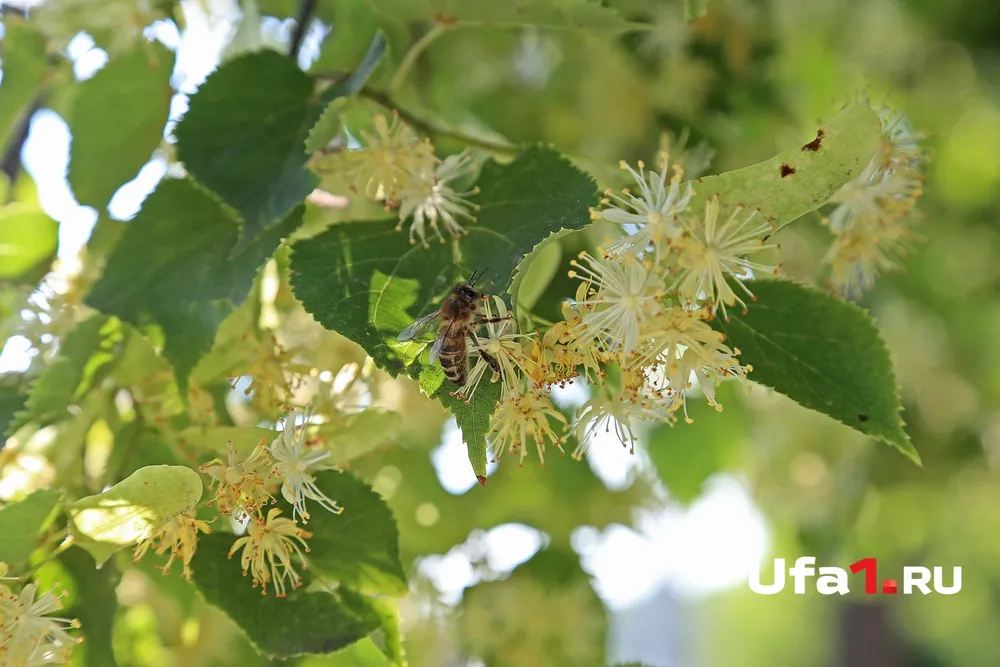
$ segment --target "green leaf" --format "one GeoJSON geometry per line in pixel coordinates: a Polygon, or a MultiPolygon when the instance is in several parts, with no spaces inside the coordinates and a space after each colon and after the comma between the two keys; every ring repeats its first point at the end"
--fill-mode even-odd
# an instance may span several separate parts
{"type": "Polygon", "coordinates": [[[9,436],[29,422],[35,422],[41,427],[47,426],[70,416],[69,410],[71,406],[77,404],[102,376],[120,353],[123,333],[119,322],[97,315],[77,324],[66,335],[60,346],[58,354],[31,386],[24,410],[16,415],[8,430],[9,436]]]}
{"type": "Polygon", "coordinates": [[[96,561],[84,549],[73,547],[60,555],[59,560],[73,578],[75,591],[74,604],[63,611],[62,616],[79,619],[84,642],[74,650],[74,664],[81,664],[90,667],[116,667],[113,645],[113,634],[115,618],[118,607],[116,588],[122,575],[114,566],[106,565],[98,569],[96,561]]]}
{"type": "Polygon", "coordinates": [[[394,667],[406,667],[407,663],[405,649],[403,644],[399,611],[394,601],[384,598],[373,598],[364,598],[372,611],[378,618],[380,622],[380,628],[373,632],[370,638],[394,667]]]}
{"type": "Polygon", "coordinates": [[[211,428],[191,427],[182,431],[179,436],[180,445],[187,446],[192,445],[197,448],[221,455],[224,459],[228,450],[228,446],[231,442],[237,452],[245,456],[249,455],[262,437],[269,443],[274,440],[279,433],[273,430],[256,427],[219,427],[211,428]]]}
{"type": "Polygon", "coordinates": [[[147,538],[174,517],[195,507],[200,499],[204,488],[197,472],[184,466],[155,465],[141,468],[127,478],[100,494],[84,497],[66,506],[75,526],[74,534],[85,538],[77,541],[102,563],[113,552],[147,538]],[[87,547],[98,542],[96,551],[87,547]]]}
{"type": "Polygon", "coordinates": [[[42,211],[30,206],[12,204],[0,209],[0,280],[10,280],[18,282],[37,282],[37,274],[46,272],[56,253],[58,242],[58,223],[42,211]]]}
{"type": "Polygon", "coordinates": [[[346,97],[337,97],[327,105],[316,124],[311,129],[305,143],[305,150],[309,153],[315,153],[321,151],[339,134],[342,127],[340,116],[347,101],[346,97]]]}
{"type": "Polygon", "coordinates": [[[788,281],[752,281],[750,287],[756,296],[747,313],[731,314],[731,321],[715,320],[712,325],[727,336],[727,344],[740,350],[740,362],[754,366],[749,379],[784,394],[806,407],[827,415],[859,431],[893,446],[919,465],[920,459],[903,428],[900,412],[902,408],[890,357],[877,328],[865,311],[832,295],[788,281]]]}
{"type": "Polygon", "coordinates": [[[103,210],[120,187],[134,178],[161,142],[173,92],[169,83],[174,63],[174,54],[157,42],[150,42],[140,39],[131,50],[115,56],[91,78],[79,84],[68,123],[72,137],[68,179],[78,202],[103,210]]]}
{"type": "Polygon", "coordinates": [[[113,314],[138,327],[154,322],[161,327],[165,337],[164,354],[173,364],[179,385],[185,389],[188,375],[203,354],[210,350],[219,324],[247,296],[259,266],[271,256],[283,237],[289,235],[301,222],[304,207],[298,206],[279,224],[272,227],[231,258],[230,254],[237,242],[238,224],[222,205],[190,180],[166,179],[150,195],[109,258],[105,270],[86,300],[89,305],[108,314],[113,314]]]}
{"type": "MultiPolygon", "coordinates": [[[[372,7],[366,3],[353,0],[327,0],[322,6],[331,10],[334,15],[334,25],[342,27],[349,26],[349,29],[335,30],[335,34],[324,40],[319,56],[309,69],[313,72],[341,72],[354,71],[369,53],[372,41],[379,33],[379,25],[372,7]]],[[[388,69],[386,61],[382,60],[379,75],[388,69]]]]}
{"type": "Polygon", "coordinates": [[[346,462],[360,457],[372,451],[395,443],[404,430],[401,414],[376,408],[368,408],[359,413],[348,415],[343,419],[321,425],[318,429],[318,435],[324,439],[326,447],[333,453],[333,461],[346,462]]]}
{"type": "Polygon", "coordinates": [[[371,4],[383,20],[394,22],[409,22],[422,20],[455,27],[513,28],[533,26],[555,29],[577,28],[586,30],[620,32],[629,28],[631,24],[623,19],[612,9],[590,0],[511,0],[467,2],[457,2],[450,0],[370,0],[371,4]]]}
{"type": "Polygon", "coordinates": [[[4,36],[0,44],[0,57],[2,57],[3,77],[0,87],[0,152],[6,148],[12,132],[29,106],[44,78],[46,67],[46,45],[43,37],[34,24],[21,20],[14,16],[4,15],[4,36]]]}
{"type": "Polygon", "coordinates": [[[515,297],[514,301],[518,309],[525,308],[530,311],[544,292],[559,269],[562,256],[562,246],[557,240],[574,230],[563,230],[554,234],[539,244],[528,254],[524,258],[517,268],[509,291],[515,297]]]}
{"type": "Polygon", "coordinates": [[[31,553],[38,545],[41,534],[53,517],[62,493],[57,490],[37,490],[22,500],[11,503],[0,509],[0,534],[3,538],[0,542],[0,561],[11,565],[26,563],[31,553]]]}
{"type": "Polygon", "coordinates": [[[442,403],[455,417],[457,425],[462,432],[467,448],[470,463],[478,482],[485,487],[487,480],[488,447],[486,437],[490,429],[490,419],[501,396],[500,383],[482,383],[467,402],[451,394],[452,383],[446,381],[444,374],[439,366],[424,368],[419,378],[421,389],[429,396],[438,398],[442,403]]]}
{"type": "MultiPolygon", "coordinates": [[[[309,503],[310,517],[305,527],[313,534],[309,541],[309,564],[328,577],[361,592],[376,594],[405,595],[409,587],[398,555],[398,533],[392,513],[381,497],[366,484],[347,472],[324,471],[316,474],[316,484],[323,493],[345,509],[339,516],[324,510],[314,503],[309,503]]],[[[282,502],[287,516],[291,517],[291,508],[282,502]]]]}
{"type": "MultiPolygon", "coordinates": [[[[484,165],[478,184],[480,188],[478,222],[467,227],[468,234],[452,245],[411,246],[405,233],[395,231],[396,220],[353,222],[335,225],[325,232],[294,244],[291,262],[291,284],[298,299],[320,324],[359,343],[380,367],[395,375],[404,371],[419,378],[422,366],[414,363],[426,344],[396,340],[398,333],[411,322],[436,307],[434,303],[474,269],[486,271],[482,282],[487,290],[506,291],[522,258],[540,243],[564,229],[580,229],[590,222],[588,210],[596,201],[596,183],[554,150],[541,147],[530,147],[510,164],[502,165],[492,161],[484,165]]],[[[442,377],[422,379],[424,390],[441,398],[460,420],[477,475],[485,475],[485,426],[496,402],[485,395],[469,406],[446,398],[456,387],[442,377]]]]}
{"type": "Polygon", "coordinates": [[[709,0],[684,0],[684,10],[685,20],[689,21],[703,17],[707,14],[708,8],[709,0]]]}
{"type": "Polygon", "coordinates": [[[235,538],[231,535],[213,533],[201,537],[192,563],[195,583],[206,600],[226,613],[241,629],[253,645],[261,652],[273,657],[287,657],[309,653],[330,653],[357,641],[378,628],[380,620],[360,602],[360,596],[343,587],[335,592],[307,592],[301,588],[291,592],[284,598],[276,598],[272,591],[265,595],[251,586],[250,579],[242,575],[239,561],[228,559],[229,550],[235,538]]]}
{"type": "Polygon", "coordinates": [[[341,115],[348,97],[359,93],[381,61],[386,49],[385,38],[380,32],[376,32],[365,56],[351,75],[342,81],[330,87],[323,95],[323,99],[329,101],[319,118],[310,130],[306,140],[306,152],[311,154],[323,150],[332,139],[341,131],[341,115]]]}
{"type": "Polygon", "coordinates": [[[7,438],[6,431],[14,421],[16,415],[24,410],[28,395],[27,390],[27,381],[24,373],[6,373],[0,379],[0,451],[5,446],[7,438]]]}
{"type": "Polygon", "coordinates": [[[706,200],[716,193],[721,193],[720,219],[725,219],[737,204],[757,206],[767,218],[780,227],[825,204],[841,187],[859,174],[867,165],[880,141],[881,123],[877,114],[866,105],[854,104],[843,110],[822,127],[817,141],[785,151],[766,161],[722,174],[704,177],[692,182],[696,196],[692,201],[691,210],[696,213],[704,210],[706,200]]]}
{"type": "Polygon", "coordinates": [[[175,129],[178,156],[193,177],[211,189],[240,213],[245,224],[234,252],[244,252],[253,239],[270,226],[286,218],[316,186],[316,178],[304,167],[307,157],[304,148],[305,135],[315,120],[312,111],[313,81],[300,70],[293,60],[269,49],[242,56],[224,64],[206,80],[190,100],[190,107],[175,129]]]}

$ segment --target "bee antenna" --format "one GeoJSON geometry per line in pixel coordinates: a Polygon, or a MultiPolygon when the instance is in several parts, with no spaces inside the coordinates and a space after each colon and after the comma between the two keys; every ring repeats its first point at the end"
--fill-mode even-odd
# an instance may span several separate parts
{"type": "Polygon", "coordinates": [[[474,271],[470,277],[469,282],[469,286],[474,286],[477,281],[482,278],[486,271],[490,267],[486,267],[480,271],[474,271]]]}

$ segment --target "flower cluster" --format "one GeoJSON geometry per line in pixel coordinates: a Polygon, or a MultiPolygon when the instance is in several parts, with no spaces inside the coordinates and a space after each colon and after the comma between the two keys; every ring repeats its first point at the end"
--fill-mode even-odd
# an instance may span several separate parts
{"type": "Polygon", "coordinates": [[[375,134],[362,132],[366,147],[347,152],[346,158],[352,165],[349,175],[355,188],[368,196],[384,203],[387,209],[398,209],[399,230],[410,220],[409,236],[411,243],[427,246],[428,228],[443,244],[445,236],[458,237],[465,232],[459,220],[476,221],[472,213],[476,206],[467,198],[478,190],[457,191],[453,184],[471,174],[475,162],[469,153],[453,155],[441,160],[435,154],[433,145],[427,139],[422,139],[395,114],[391,121],[380,115],[375,117],[375,134]]]}
{"type": "Polygon", "coordinates": [[[471,369],[458,394],[471,398],[485,376],[502,383],[502,397],[493,416],[489,442],[496,458],[507,452],[523,457],[533,442],[542,462],[548,445],[562,451],[569,433],[578,441],[573,456],[581,459],[600,433],[610,434],[633,452],[639,422],[675,423],[678,412],[688,419],[685,400],[695,381],[708,402],[719,409],[714,388],[728,378],[745,382],[749,367],[738,362],[739,351],[726,346],[724,336],[708,324],[719,310],[725,318],[729,307],[744,308],[753,295],[743,282],[752,276],[778,269],[758,259],[762,252],[776,247],[766,243],[774,228],[759,212],[715,195],[695,204],[693,187],[681,185],[682,170],[669,167],[665,153],[660,172],[622,164],[637,184],[635,191],[607,192],[593,218],[612,221],[623,233],[595,256],[584,252],[571,263],[570,277],[581,280],[574,298],[563,305],[563,319],[539,334],[521,335],[500,298],[488,298],[470,350],[471,369]],[[591,399],[579,409],[572,423],[554,407],[549,396],[553,386],[562,386],[576,378],[597,386],[591,399]]]}
{"type": "Polygon", "coordinates": [[[0,664],[12,667],[34,667],[42,665],[65,664],[70,661],[72,648],[81,640],[72,636],[68,631],[80,627],[78,620],[52,616],[48,615],[63,608],[60,597],[50,591],[36,597],[38,590],[37,584],[29,583],[23,586],[19,592],[13,592],[4,582],[17,581],[6,577],[7,566],[0,562],[0,664]]]}
{"type": "Polygon", "coordinates": [[[182,566],[182,576],[189,582],[193,573],[190,567],[190,563],[195,553],[199,532],[207,534],[211,532],[208,522],[197,519],[193,510],[176,516],[147,538],[138,543],[133,554],[133,562],[138,562],[151,547],[157,555],[162,555],[169,550],[170,556],[162,568],[163,574],[168,574],[170,567],[176,559],[180,559],[182,566]]]}
{"type": "MultiPolygon", "coordinates": [[[[292,412],[283,421],[283,429],[271,443],[262,438],[249,454],[243,457],[230,442],[226,461],[218,458],[200,466],[200,471],[211,478],[210,488],[214,490],[213,502],[220,514],[247,524],[247,533],[236,540],[230,551],[230,557],[242,549],[241,563],[245,574],[252,575],[254,587],[260,587],[264,594],[270,584],[280,598],[289,590],[303,583],[293,561],[294,555],[305,569],[304,552],[309,551],[305,541],[311,534],[299,526],[299,522],[307,523],[310,517],[307,504],[312,503],[331,513],[340,514],[344,509],[322,491],[317,483],[316,472],[339,469],[328,461],[333,454],[308,439],[306,429],[308,416],[292,412]],[[277,492],[292,506],[292,518],[280,517],[281,509],[266,507],[275,503],[277,492]]],[[[199,533],[210,533],[208,522],[201,520],[191,511],[173,518],[136,546],[133,557],[137,561],[151,549],[159,555],[171,552],[163,568],[165,574],[176,559],[182,562],[182,575],[189,580],[192,573],[190,564],[195,552],[199,533]]]]}
{"type": "Polygon", "coordinates": [[[922,194],[923,173],[928,158],[920,143],[922,137],[914,132],[905,116],[883,104],[879,114],[882,124],[881,141],[875,154],[860,175],[842,187],[831,200],[836,206],[827,221],[835,237],[825,260],[831,268],[833,286],[842,294],[855,298],[871,287],[880,273],[895,268],[901,255],[905,253],[914,234],[911,228],[915,204],[922,194]]]}

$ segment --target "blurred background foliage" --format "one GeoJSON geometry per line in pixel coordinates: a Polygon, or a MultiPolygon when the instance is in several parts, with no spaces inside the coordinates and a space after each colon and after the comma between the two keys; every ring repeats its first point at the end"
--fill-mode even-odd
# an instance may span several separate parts
{"type": "MultiPolygon", "coordinates": [[[[136,339],[123,348],[136,359],[118,367],[136,402],[159,407],[155,419],[193,425],[251,424],[266,414],[267,392],[281,392],[289,363],[312,369],[352,368],[382,419],[366,422],[350,412],[352,379],[337,382],[329,372],[309,380],[346,420],[327,429],[356,473],[371,481],[394,509],[413,593],[401,603],[403,632],[411,665],[593,665],[634,661],[664,667],[804,665],[866,667],[994,666],[1000,658],[1000,274],[1000,197],[1000,13],[994,0],[712,0],[704,17],[688,22],[681,0],[605,0],[603,4],[646,28],[621,32],[453,26],[441,30],[428,21],[387,22],[373,9],[393,3],[320,0],[299,60],[311,73],[336,78],[358,64],[376,28],[386,30],[390,54],[371,84],[406,111],[489,142],[551,142],[608,187],[622,185],[617,160],[648,160],[684,135],[687,166],[714,174],[762,160],[811,135],[816,123],[865,88],[907,113],[932,150],[917,244],[899,272],[885,276],[863,301],[884,333],[895,362],[908,431],[925,464],[916,468],[896,452],[766,390],[724,395],[722,414],[695,406],[693,424],[645,432],[634,458],[609,444],[589,464],[551,456],[544,467],[504,460],[485,488],[475,487],[459,440],[442,407],[420,395],[415,384],[367,368],[359,348],[315,324],[289,293],[283,253],[268,266],[245,305],[222,326],[215,347],[231,355],[219,364],[244,380],[234,391],[210,368],[195,369],[193,402],[183,408],[166,366],[136,339]],[[965,585],[957,596],[837,597],[752,594],[738,568],[751,558],[805,556],[843,567],[864,557],[877,557],[883,573],[908,565],[962,565],[965,585]],[[650,567],[692,549],[685,539],[716,546],[701,565],[702,587],[685,585],[690,569],[650,567]],[[401,82],[391,79],[407,53],[424,38],[426,48],[401,82]],[[725,506],[729,521],[704,511],[720,495],[742,498],[725,506]],[[684,536],[656,518],[683,516],[697,525],[684,536]],[[747,522],[762,525],[763,537],[736,529],[747,522]]],[[[60,113],[71,125],[78,82],[158,20],[156,34],[183,35],[170,117],[219,58],[258,48],[287,49],[301,5],[293,0],[170,0],[64,0],[29,6],[5,2],[0,93],[0,141],[5,148],[0,179],[0,307],[6,366],[0,385],[0,421],[8,422],[25,401],[25,392],[82,313],[79,303],[123,225],[103,210],[81,255],[56,251],[89,222],[63,218],[20,160],[26,135],[44,131],[37,114],[60,113]],[[41,32],[23,30],[25,12],[41,32]],[[14,40],[38,40],[15,51],[14,40]]],[[[263,664],[226,616],[200,600],[188,585],[142,564],[118,581],[112,653],[118,664],[155,667],[263,664]]],[[[53,418],[36,455],[5,460],[5,500],[80,465],[93,477],[138,427],[109,406],[115,399],[96,382],[73,413],[53,418]]],[[[785,275],[823,286],[822,257],[831,235],[814,214],[779,233],[785,275]]],[[[69,587],[67,606],[94,604],[79,563],[65,557],[38,572],[69,587]]],[[[311,667],[385,664],[370,639],[338,654],[282,662],[311,667]]],[[[545,317],[572,288],[563,270],[553,271],[535,311],[545,317]]],[[[310,230],[372,209],[364,202],[346,201],[344,210],[308,209],[310,230]]],[[[133,449],[120,470],[162,460],[163,443],[153,434],[133,449]]],[[[596,240],[574,234],[562,240],[553,265],[596,240]]],[[[172,153],[168,136],[153,159],[163,173],[172,153]]],[[[92,147],[83,160],[97,170],[110,156],[92,147]]],[[[442,131],[434,140],[445,151],[463,147],[442,131]]],[[[385,96],[367,96],[358,105],[378,109],[385,96]]],[[[86,145],[115,146],[110,137],[92,137],[86,145]]]]}

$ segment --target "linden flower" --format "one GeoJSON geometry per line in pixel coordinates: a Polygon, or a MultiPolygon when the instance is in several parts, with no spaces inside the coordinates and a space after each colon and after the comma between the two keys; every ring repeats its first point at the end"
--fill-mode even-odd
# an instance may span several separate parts
{"type": "Polygon", "coordinates": [[[266,484],[272,472],[272,460],[265,446],[266,441],[262,439],[244,461],[240,461],[240,456],[231,442],[228,445],[228,461],[224,462],[217,458],[200,466],[199,470],[213,478],[210,487],[215,489],[219,513],[238,519],[242,519],[256,511],[273,498],[266,490],[266,484]]]}
{"type": "Polygon", "coordinates": [[[602,430],[606,433],[613,432],[618,441],[633,454],[636,437],[634,422],[649,420],[671,423],[675,419],[673,413],[675,408],[670,400],[645,386],[642,374],[627,369],[622,376],[623,388],[616,393],[605,389],[598,392],[579,409],[573,425],[579,443],[572,455],[576,460],[582,460],[602,430]]]}
{"type": "Polygon", "coordinates": [[[681,308],[670,308],[649,330],[649,344],[642,357],[645,384],[654,394],[666,396],[673,404],[673,410],[683,407],[687,422],[685,391],[690,388],[692,374],[696,379],[709,404],[721,409],[715,399],[715,388],[723,379],[734,378],[744,381],[751,367],[740,365],[737,358],[739,352],[724,344],[724,335],[711,328],[705,320],[708,313],[706,309],[688,310],[681,308]]]}
{"type": "MultiPolygon", "coordinates": [[[[579,375],[577,368],[582,367],[584,380],[589,384],[600,384],[607,375],[602,366],[610,360],[609,355],[604,354],[592,342],[582,343],[576,337],[583,331],[581,318],[573,314],[568,321],[557,322],[546,331],[543,336],[534,338],[530,352],[531,364],[531,378],[535,387],[540,389],[548,385],[557,384],[564,386],[566,382],[579,375]]],[[[579,299],[586,298],[587,283],[582,283],[578,292],[579,299]]]]}
{"type": "Polygon", "coordinates": [[[668,156],[665,152],[661,154],[662,167],[660,173],[653,171],[646,172],[644,162],[638,161],[638,172],[625,162],[620,162],[620,167],[631,174],[639,188],[639,197],[626,188],[621,195],[608,190],[601,202],[602,210],[592,212],[592,217],[605,219],[622,226],[626,233],[630,233],[629,225],[635,225],[638,229],[620,241],[614,249],[630,247],[637,252],[644,251],[651,244],[658,245],[678,235],[680,230],[675,221],[676,215],[687,208],[693,192],[690,184],[685,188],[681,188],[682,169],[675,166],[668,185],[667,177],[668,167],[668,156]]]}
{"type": "Polygon", "coordinates": [[[705,299],[711,304],[713,314],[721,307],[724,318],[727,307],[738,303],[746,309],[746,304],[727,282],[727,277],[734,278],[746,294],[753,298],[752,292],[744,285],[743,280],[755,272],[774,272],[781,267],[768,266],[749,260],[747,256],[775,246],[765,244],[766,239],[774,230],[774,226],[765,221],[755,222],[756,210],[744,216],[744,206],[736,206],[727,220],[720,225],[719,220],[720,207],[719,194],[708,199],[703,220],[699,220],[691,216],[682,217],[685,233],[675,244],[679,274],[671,289],[676,289],[681,297],[692,303],[705,299]]]}
{"type": "MultiPolygon", "coordinates": [[[[879,149],[859,176],[843,186],[830,200],[837,204],[827,221],[836,238],[825,261],[832,266],[833,284],[843,295],[856,296],[872,286],[878,273],[895,267],[897,258],[907,250],[906,240],[912,236],[907,224],[916,202],[922,194],[922,166],[926,158],[919,142],[923,137],[913,132],[905,116],[884,105],[878,112],[883,125],[879,149]]],[[[867,104],[867,96],[861,99],[867,104]]]]}
{"type": "Polygon", "coordinates": [[[282,479],[281,494],[293,507],[293,520],[300,516],[305,524],[310,516],[305,506],[307,498],[316,501],[322,508],[339,515],[344,509],[323,493],[316,484],[313,472],[328,470],[340,470],[337,466],[324,462],[332,456],[329,451],[309,446],[306,436],[306,423],[296,424],[297,416],[293,413],[285,418],[283,432],[270,444],[269,451],[274,460],[274,474],[282,479]]]}
{"type": "Polygon", "coordinates": [[[873,286],[877,276],[898,266],[898,257],[906,248],[905,239],[908,235],[908,231],[901,221],[891,219],[871,225],[859,226],[836,235],[824,261],[832,266],[832,284],[840,293],[849,297],[858,297],[873,286]]]}
{"type": "Polygon", "coordinates": [[[60,598],[51,592],[43,594],[36,601],[37,584],[29,583],[17,594],[12,593],[6,586],[0,585],[0,656],[3,660],[3,665],[11,667],[35,667],[40,665],[61,664],[70,661],[72,647],[81,641],[69,634],[68,630],[80,628],[78,620],[48,615],[63,608],[60,598]]]}
{"type": "Polygon", "coordinates": [[[169,548],[170,556],[162,569],[164,575],[169,574],[169,569],[175,559],[180,558],[183,565],[182,576],[189,581],[193,572],[189,566],[196,550],[199,532],[206,534],[211,532],[208,522],[196,519],[194,511],[188,511],[170,520],[151,536],[141,541],[136,547],[133,554],[133,562],[138,562],[152,546],[156,555],[163,555],[169,548]]]}
{"type": "Polygon", "coordinates": [[[465,231],[456,218],[465,218],[475,223],[476,219],[471,213],[477,206],[465,198],[478,192],[478,188],[464,192],[457,192],[448,184],[472,171],[474,158],[470,153],[448,156],[435,170],[428,169],[410,176],[399,192],[399,224],[396,230],[401,230],[406,219],[413,216],[408,237],[413,245],[418,237],[421,244],[428,247],[425,228],[428,224],[441,243],[446,242],[440,227],[451,237],[461,236],[465,231]]]}
{"type": "Polygon", "coordinates": [[[838,205],[828,218],[828,224],[835,233],[850,229],[854,226],[904,216],[911,211],[922,190],[921,178],[918,172],[908,167],[900,169],[884,168],[874,157],[862,173],[856,178],[842,187],[829,201],[838,205]]]}
{"type": "Polygon", "coordinates": [[[310,551],[304,540],[311,537],[310,533],[298,527],[294,520],[279,517],[281,510],[274,508],[268,511],[266,519],[260,516],[254,516],[248,527],[248,534],[236,540],[229,552],[229,558],[242,547],[241,564],[244,576],[250,571],[253,581],[253,587],[261,586],[262,595],[266,595],[268,583],[272,583],[277,597],[286,597],[286,580],[293,590],[301,585],[301,578],[294,568],[292,562],[292,554],[297,555],[302,563],[302,569],[306,569],[303,550],[310,551]]]}
{"type": "Polygon", "coordinates": [[[523,460],[527,452],[528,445],[533,441],[536,446],[540,461],[544,465],[544,448],[546,441],[563,453],[562,439],[552,428],[548,418],[553,419],[565,428],[567,424],[565,417],[556,409],[548,397],[531,392],[509,396],[500,401],[491,419],[492,431],[488,438],[496,462],[506,450],[512,455],[519,454],[519,464],[523,465],[523,460]]]}
{"type": "Polygon", "coordinates": [[[435,159],[432,146],[429,142],[421,140],[411,128],[401,121],[398,113],[394,113],[391,124],[381,114],[374,117],[376,135],[364,131],[360,133],[367,143],[367,148],[346,152],[346,160],[357,165],[349,172],[355,187],[376,200],[385,201],[391,205],[395,202],[401,189],[406,186],[410,176],[433,170],[435,159]]]}
{"type": "Polygon", "coordinates": [[[651,261],[630,255],[615,255],[597,259],[584,252],[579,255],[584,264],[574,260],[570,263],[577,269],[569,272],[570,278],[580,278],[590,285],[583,294],[582,300],[578,289],[576,305],[580,313],[580,325],[575,329],[578,343],[597,342],[608,352],[628,354],[635,350],[640,342],[640,331],[645,322],[663,310],[663,282],[651,261]]]}
{"type": "Polygon", "coordinates": [[[518,334],[516,322],[508,311],[505,303],[500,297],[490,296],[484,302],[484,309],[482,315],[484,322],[481,329],[473,334],[475,341],[470,350],[474,355],[481,351],[487,353],[500,367],[500,378],[509,393],[514,393],[520,390],[523,383],[522,379],[531,375],[530,358],[524,353],[523,342],[533,334],[518,334]]]}

